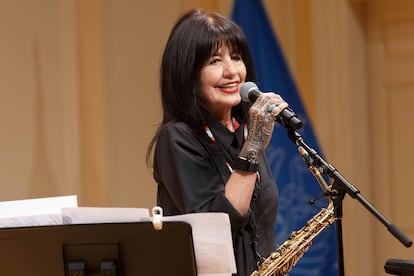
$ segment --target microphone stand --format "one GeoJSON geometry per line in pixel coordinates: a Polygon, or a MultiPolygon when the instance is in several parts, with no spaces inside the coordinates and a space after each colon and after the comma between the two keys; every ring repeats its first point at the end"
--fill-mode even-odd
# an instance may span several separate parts
{"type": "Polygon", "coordinates": [[[339,276],[344,276],[344,263],[343,244],[342,221],[343,210],[342,206],[342,202],[346,194],[349,194],[352,198],[356,199],[384,225],[385,225],[389,232],[395,237],[406,247],[411,247],[412,241],[407,236],[388,220],[377,210],[361,195],[359,190],[346,180],[333,166],[328,163],[313,149],[306,144],[300,134],[291,128],[287,128],[289,138],[298,146],[304,149],[312,160],[312,166],[319,168],[320,173],[325,174],[332,178],[334,180],[328,192],[324,193],[327,196],[333,201],[336,228],[339,276]]]}

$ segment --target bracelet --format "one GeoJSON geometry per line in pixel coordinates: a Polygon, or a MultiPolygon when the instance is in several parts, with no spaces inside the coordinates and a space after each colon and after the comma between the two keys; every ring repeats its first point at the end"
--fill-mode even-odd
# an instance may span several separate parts
{"type": "Polygon", "coordinates": [[[250,160],[244,157],[237,157],[235,161],[234,168],[236,170],[240,172],[245,172],[243,173],[250,172],[257,172],[258,168],[258,163],[254,163],[250,160]]]}

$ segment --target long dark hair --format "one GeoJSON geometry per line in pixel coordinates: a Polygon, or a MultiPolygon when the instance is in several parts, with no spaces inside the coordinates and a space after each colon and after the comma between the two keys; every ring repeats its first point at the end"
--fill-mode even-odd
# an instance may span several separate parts
{"type": "MultiPolygon", "coordinates": [[[[205,12],[200,9],[195,9],[186,13],[177,21],[172,30],[168,39],[162,58],[160,83],[163,113],[163,120],[148,148],[147,155],[147,163],[148,165],[152,150],[157,138],[159,130],[165,124],[170,121],[179,121],[184,122],[196,129],[204,125],[208,112],[201,101],[200,92],[200,75],[201,69],[214,52],[215,52],[222,46],[228,46],[235,53],[240,54],[245,65],[247,72],[246,81],[254,81],[254,68],[246,37],[240,27],[229,19],[216,12],[205,12]]],[[[243,117],[246,104],[242,102],[233,108],[232,112],[239,117],[243,117]]]]}

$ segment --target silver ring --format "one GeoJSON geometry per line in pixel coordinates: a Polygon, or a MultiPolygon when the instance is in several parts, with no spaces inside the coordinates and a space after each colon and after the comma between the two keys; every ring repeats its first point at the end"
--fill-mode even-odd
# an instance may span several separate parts
{"type": "Polygon", "coordinates": [[[271,104],[270,106],[269,104],[268,111],[270,114],[276,107],[276,105],[275,104],[271,104]]]}

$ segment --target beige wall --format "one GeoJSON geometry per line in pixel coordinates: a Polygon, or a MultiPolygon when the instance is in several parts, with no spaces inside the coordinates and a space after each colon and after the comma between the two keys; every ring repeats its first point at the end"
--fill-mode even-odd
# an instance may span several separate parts
{"type": "MultiPolygon", "coordinates": [[[[1,95],[0,110],[0,200],[9,200],[73,194],[78,195],[80,206],[151,207],[155,205],[155,187],[150,170],[145,165],[146,148],[161,118],[161,111],[158,87],[159,64],[164,44],[175,20],[184,10],[198,6],[230,14],[232,1],[157,0],[157,5],[150,1],[68,0],[0,0],[0,91],[1,95]]],[[[393,113],[384,118],[397,121],[413,115],[408,106],[402,114],[397,108],[400,104],[409,102],[406,97],[414,80],[414,76],[399,68],[412,68],[404,62],[381,63],[381,44],[390,49],[397,60],[412,60],[414,45],[411,40],[401,42],[401,37],[409,37],[413,18],[397,9],[414,10],[413,1],[393,0],[394,15],[388,15],[387,1],[275,0],[264,0],[266,7],[312,120],[314,127],[328,160],[380,210],[407,233],[414,238],[414,226],[408,194],[414,193],[409,174],[399,174],[397,165],[383,177],[378,177],[378,170],[385,171],[384,163],[377,163],[391,155],[396,164],[405,165],[408,172],[411,155],[395,145],[403,145],[405,140],[396,135],[385,141],[377,138],[394,131],[392,122],[384,131],[375,121],[386,108],[385,96],[378,98],[376,91],[387,91],[388,86],[402,93],[393,93],[393,113]],[[396,77],[391,81],[377,82],[378,78],[391,71],[393,77],[405,72],[408,77],[400,78],[396,77]],[[376,111],[370,102],[382,105],[382,109],[376,111]],[[393,186],[404,192],[390,194],[393,186]],[[386,155],[377,155],[383,147],[387,147],[386,155]],[[391,38],[400,44],[385,44],[391,38]],[[392,65],[392,71],[380,69],[392,65]],[[383,22],[399,22],[385,26],[383,22]],[[395,86],[395,79],[403,83],[395,86]]],[[[413,249],[406,249],[376,220],[357,201],[347,196],[344,202],[344,230],[346,275],[384,275],[383,264],[387,257],[414,259],[413,249]]]]}

